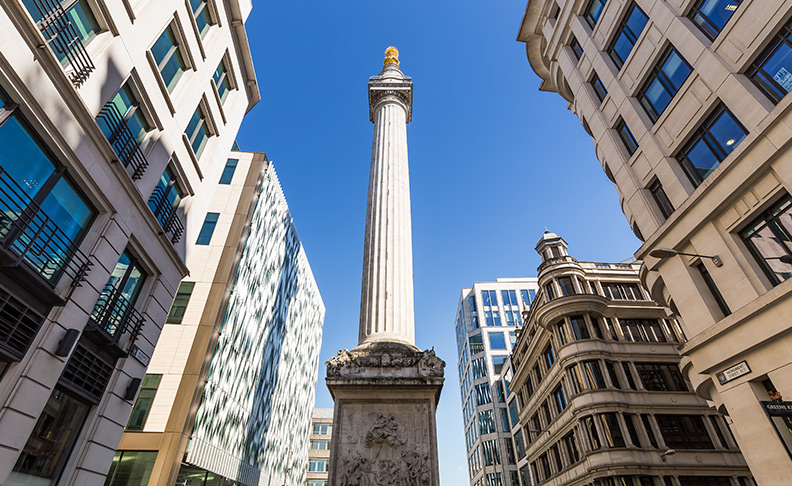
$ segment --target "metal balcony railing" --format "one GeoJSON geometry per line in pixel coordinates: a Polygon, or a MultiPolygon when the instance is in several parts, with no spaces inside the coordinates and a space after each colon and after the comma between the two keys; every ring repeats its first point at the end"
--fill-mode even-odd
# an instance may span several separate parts
{"type": "Polygon", "coordinates": [[[38,12],[30,12],[32,16],[41,18],[37,25],[58,59],[67,61],[70,68],[66,73],[74,85],[78,87],[87,80],[91,72],[96,68],[88,53],[77,30],[67,15],[59,0],[31,0],[38,12]]]}
{"type": "Polygon", "coordinates": [[[15,255],[17,259],[13,264],[18,265],[22,260],[31,267],[53,287],[62,275],[67,275],[71,280],[71,288],[80,286],[92,264],[88,256],[81,252],[74,241],[59,228],[58,224],[33,201],[7,171],[0,167],[0,246],[15,255]]]}
{"type": "Polygon", "coordinates": [[[144,318],[133,306],[120,290],[111,284],[107,284],[102,292],[90,317],[90,324],[95,331],[102,332],[120,354],[126,355],[136,340],[142,328],[144,318]],[[129,335],[127,342],[122,342],[124,335],[129,335]]]}
{"type": "Polygon", "coordinates": [[[184,226],[182,222],[178,217],[176,213],[176,209],[172,207],[166,196],[168,189],[158,185],[153,192],[149,200],[149,205],[162,227],[164,232],[171,235],[171,242],[175,244],[179,241],[184,231],[184,226]]]}
{"type": "Polygon", "coordinates": [[[112,147],[125,167],[132,166],[132,179],[139,179],[143,174],[148,166],[148,162],[140,149],[140,144],[129,128],[122,114],[116,105],[111,101],[106,104],[97,117],[97,122],[103,122],[107,127],[110,132],[107,138],[112,147]]]}

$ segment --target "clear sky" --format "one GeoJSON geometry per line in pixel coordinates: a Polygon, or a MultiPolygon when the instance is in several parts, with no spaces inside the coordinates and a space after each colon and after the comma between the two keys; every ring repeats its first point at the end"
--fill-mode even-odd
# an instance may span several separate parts
{"type": "Polygon", "coordinates": [[[538,92],[539,81],[527,62],[524,44],[515,41],[527,0],[404,0],[397,2],[351,0],[255,2],[247,24],[262,100],[245,119],[238,139],[242,150],[263,151],[273,161],[327,309],[316,402],[318,407],[332,407],[332,400],[324,384],[325,362],[340,349],[357,345],[365,211],[373,129],[368,117],[367,79],[380,71],[386,46],[399,47],[402,71],[414,80],[413,121],[407,126],[411,182],[416,326],[416,344],[422,348],[433,347],[447,363],[445,384],[437,416],[441,482],[445,486],[468,484],[453,324],[461,288],[500,277],[534,277],[540,260],[533,248],[546,227],[566,238],[572,255],[584,261],[619,261],[630,257],[639,245],[619,208],[618,195],[594,156],[593,144],[559,94],[538,92]]]}

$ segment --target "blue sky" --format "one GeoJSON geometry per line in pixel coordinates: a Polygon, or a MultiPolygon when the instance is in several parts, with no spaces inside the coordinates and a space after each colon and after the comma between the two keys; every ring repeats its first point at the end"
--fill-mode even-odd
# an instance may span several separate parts
{"type": "Polygon", "coordinates": [[[419,348],[433,347],[446,362],[446,381],[437,416],[441,482],[445,486],[465,485],[468,480],[457,372],[457,360],[453,325],[460,290],[478,281],[535,276],[539,258],[533,248],[546,227],[562,235],[570,243],[570,253],[582,261],[619,261],[630,257],[639,245],[619,208],[618,195],[594,156],[593,144],[560,95],[538,92],[539,81],[527,62],[524,44],[515,41],[526,0],[502,0],[497,2],[404,0],[397,2],[346,0],[331,2],[297,0],[285,2],[256,2],[247,26],[263,100],[247,116],[238,138],[242,150],[263,151],[273,161],[327,308],[316,406],[331,407],[333,402],[324,384],[325,362],[340,349],[357,345],[364,223],[373,127],[368,118],[367,79],[380,71],[386,46],[399,47],[402,71],[415,82],[413,120],[408,126],[413,226],[416,339],[419,348]]]}

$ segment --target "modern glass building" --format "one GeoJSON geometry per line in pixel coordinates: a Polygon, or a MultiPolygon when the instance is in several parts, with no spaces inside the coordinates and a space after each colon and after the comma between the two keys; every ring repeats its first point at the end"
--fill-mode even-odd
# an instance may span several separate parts
{"type": "Polygon", "coordinates": [[[522,321],[522,313],[528,310],[539,288],[536,278],[503,279],[488,283],[475,283],[472,288],[463,289],[459,301],[455,326],[459,359],[458,363],[466,445],[470,479],[473,486],[519,486],[516,458],[512,437],[512,426],[517,424],[517,415],[510,416],[507,408],[508,380],[501,379],[508,368],[504,368],[516,339],[516,332],[522,321]]]}
{"type": "Polygon", "coordinates": [[[169,314],[138,399],[115,458],[107,486],[177,484],[184,486],[247,485],[303,485],[308,459],[309,437],[325,309],[274,170],[263,154],[232,152],[220,177],[220,187],[210,204],[189,259],[191,275],[183,281],[169,314]]]}

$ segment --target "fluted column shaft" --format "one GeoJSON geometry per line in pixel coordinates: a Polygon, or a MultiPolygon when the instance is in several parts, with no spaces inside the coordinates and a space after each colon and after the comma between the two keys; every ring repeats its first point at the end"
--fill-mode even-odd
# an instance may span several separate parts
{"type": "Polygon", "coordinates": [[[365,234],[359,339],[360,344],[382,341],[400,342],[414,345],[414,316],[411,221],[406,126],[408,119],[408,109],[403,100],[393,95],[384,95],[374,107],[374,131],[365,234]]]}

